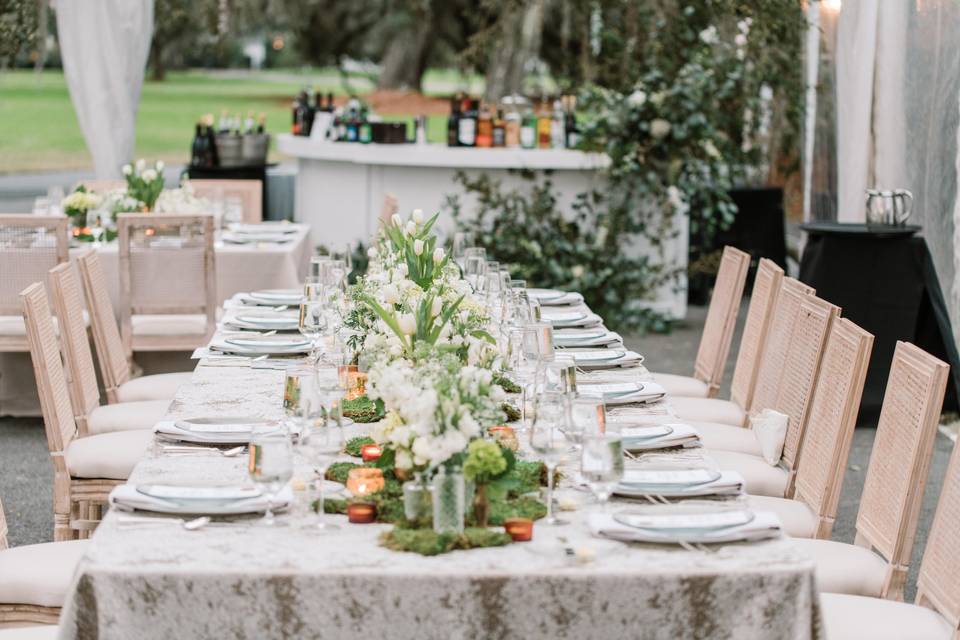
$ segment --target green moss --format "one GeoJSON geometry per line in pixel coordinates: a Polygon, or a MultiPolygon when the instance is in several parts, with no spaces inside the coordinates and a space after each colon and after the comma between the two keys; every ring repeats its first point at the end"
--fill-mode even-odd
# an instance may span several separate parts
{"type": "Polygon", "coordinates": [[[364,445],[375,444],[375,441],[371,438],[367,436],[351,438],[346,444],[344,449],[347,454],[353,457],[361,457],[361,450],[364,445]]]}
{"type": "Polygon", "coordinates": [[[474,528],[468,528],[461,534],[437,534],[431,529],[411,529],[398,526],[390,531],[381,534],[380,541],[382,545],[392,550],[418,553],[422,555],[430,556],[442,554],[455,550],[503,546],[511,542],[511,537],[506,533],[488,529],[474,528]]]}
{"type": "Polygon", "coordinates": [[[504,375],[498,373],[493,375],[493,383],[499,386],[507,393],[521,393],[521,387],[504,375]]]}
{"type": "Polygon", "coordinates": [[[382,402],[378,401],[373,401],[365,395],[351,400],[344,400],[342,404],[343,415],[353,420],[358,423],[369,423],[376,422],[382,419],[385,414],[382,402]]]}
{"type": "Polygon", "coordinates": [[[521,419],[521,413],[518,409],[508,402],[504,402],[501,407],[506,415],[508,422],[513,422],[517,421],[521,419]]]}

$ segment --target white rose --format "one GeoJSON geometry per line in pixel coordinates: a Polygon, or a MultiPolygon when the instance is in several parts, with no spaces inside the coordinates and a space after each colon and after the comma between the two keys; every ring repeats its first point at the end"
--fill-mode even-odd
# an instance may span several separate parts
{"type": "Polygon", "coordinates": [[[367,249],[367,254],[369,258],[374,259],[377,257],[378,253],[377,249],[374,245],[367,249]]]}
{"type": "Polygon", "coordinates": [[[433,260],[435,263],[439,263],[443,261],[445,257],[445,252],[443,248],[439,247],[434,250],[433,255],[433,260]]]}
{"type": "Polygon", "coordinates": [[[136,169],[138,173],[142,173],[146,166],[145,161],[145,160],[141,158],[141,159],[137,160],[136,163],[136,169]]]}
{"type": "Polygon", "coordinates": [[[165,164],[162,160],[158,160],[155,165],[156,169],[158,172],[162,172],[165,168],[165,164]]]}
{"type": "Polygon", "coordinates": [[[395,453],[395,458],[394,462],[396,468],[404,470],[409,469],[413,467],[413,460],[410,453],[404,449],[398,449],[395,453]]]}
{"type": "Polygon", "coordinates": [[[127,176],[131,175],[131,174],[133,170],[132,166],[130,164],[126,164],[122,167],[122,171],[123,175],[127,176]]]}
{"type": "Polygon", "coordinates": [[[414,209],[411,218],[414,223],[418,225],[423,223],[423,211],[420,209],[414,209]]]}
{"type": "Polygon", "coordinates": [[[417,327],[416,324],[416,320],[413,314],[407,313],[400,316],[398,320],[398,325],[401,331],[405,335],[413,335],[416,331],[417,327]]]}
{"type": "Polygon", "coordinates": [[[412,236],[416,231],[416,225],[411,219],[407,224],[405,230],[406,234],[412,236]]]}
{"type": "Polygon", "coordinates": [[[147,182],[151,182],[157,178],[157,172],[153,169],[146,169],[142,174],[143,180],[147,182]]]}
{"type": "Polygon", "coordinates": [[[400,294],[396,286],[392,284],[384,286],[381,293],[385,303],[390,304],[397,304],[400,300],[400,294]]]}
{"type": "Polygon", "coordinates": [[[415,239],[413,246],[415,255],[421,256],[424,250],[424,242],[419,239],[415,239]]]}
{"type": "Polygon", "coordinates": [[[711,26],[699,32],[699,37],[702,42],[709,45],[716,44],[718,41],[718,33],[716,27],[711,26]]]}
{"type": "Polygon", "coordinates": [[[630,106],[637,107],[642,107],[646,103],[647,99],[647,95],[644,91],[640,90],[636,90],[628,96],[627,101],[630,106]]]}
{"type": "Polygon", "coordinates": [[[671,129],[671,124],[667,120],[660,118],[650,121],[650,130],[653,137],[657,139],[661,139],[667,136],[671,129]]]}
{"type": "Polygon", "coordinates": [[[440,314],[443,308],[443,302],[441,298],[437,297],[438,298],[434,298],[431,307],[432,316],[436,316],[440,314]]]}
{"type": "Polygon", "coordinates": [[[393,214],[391,218],[392,223],[396,226],[398,227],[402,226],[402,221],[401,217],[397,214],[393,214]]]}

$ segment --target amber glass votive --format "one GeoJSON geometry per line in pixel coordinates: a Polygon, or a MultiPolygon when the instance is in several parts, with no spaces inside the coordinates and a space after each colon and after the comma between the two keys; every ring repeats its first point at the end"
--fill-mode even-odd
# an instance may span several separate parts
{"type": "Polygon", "coordinates": [[[529,541],[532,539],[533,529],[533,520],[526,518],[521,518],[510,518],[505,520],[503,525],[506,532],[510,535],[514,542],[529,541]]]}
{"type": "Polygon", "coordinates": [[[373,523],[376,517],[376,506],[372,504],[359,503],[349,503],[347,507],[348,522],[352,523],[373,523]]]}
{"type": "Polygon", "coordinates": [[[375,493],[384,488],[385,484],[382,470],[374,468],[359,467],[350,470],[348,476],[346,487],[353,495],[359,497],[375,493]]]}
{"type": "Polygon", "coordinates": [[[380,458],[382,454],[382,450],[380,446],[376,444],[367,444],[361,446],[361,455],[363,462],[371,462],[380,458]]]}
{"type": "Polygon", "coordinates": [[[519,449],[519,442],[515,431],[513,427],[502,425],[489,427],[488,431],[495,441],[503,447],[515,452],[519,449]]]}

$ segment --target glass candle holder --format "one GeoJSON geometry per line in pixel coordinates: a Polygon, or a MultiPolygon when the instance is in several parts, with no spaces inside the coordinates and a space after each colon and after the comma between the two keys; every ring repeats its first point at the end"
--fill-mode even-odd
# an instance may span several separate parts
{"type": "Polygon", "coordinates": [[[360,467],[349,470],[346,487],[354,496],[361,497],[375,493],[383,489],[385,485],[383,474],[380,469],[360,467]]]}
{"type": "Polygon", "coordinates": [[[361,456],[363,462],[371,462],[380,458],[382,454],[382,450],[380,446],[376,444],[367,444],[361,446],[361,456]]]}
{"type": "Polygon", "coordinates": [[[509,518],[504,521],[504,528],[507,534],[510,535],[514,542],[531,541],[533,533],[533,521],[528,518],[521,518],[509,518]]]}
{"type": "Polygon", "coordinates": [[[347,505],[348,522],[361,524],[374,522],[376,517],[376,505],[363,502],[352,502],[347,505]]]}

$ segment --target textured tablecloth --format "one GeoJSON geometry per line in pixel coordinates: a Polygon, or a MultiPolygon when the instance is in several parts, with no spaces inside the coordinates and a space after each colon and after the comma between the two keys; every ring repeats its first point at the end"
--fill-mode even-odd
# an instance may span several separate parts
{"type": "MultiPolygon", "coordinates": [[[[215,249],[218,296],[218,304],[238,293],[262,289],[298,287],[307,274],[312,250],[309,239],[309,227],[298,224],[299,230],[292,242],[282,244],[238,245],[218,243],[215,249]]],[[[41,412],[29,353],[0,353],[0,415],[27,416],[40,416],[41,412]]],[[[111,299],[115,309],[119,313],[118,245],[114,242],[104,244],[98,251],[105,272],[111,299]]],[[[167,371],[171,368],[161,363],[151,366],[153,360],[164,359],[150,355],[138,357],[138,362],[148,374],[167,371]]],[[[70,250],[71,258],[89,249],[81,246],[70,250]]],[[[163,278],[163,264],[158,261],[156,278],[163,278]]]]}
{"type": "MultiPolygon", "coordinates": [[[[302,528],[314,518],[301,503],[292,514],[279,516],[288,526],[271,530],[256,524],[254,516],[188,533],[175,522],[126,526],[111,511],[96,532],[75,577],[61,619],[61,638],[106,639],[232,638],[242,640],[281,638],[472,638],[604,638],[718,638],[803,640],[822,637],[812,563],[787,538],[732,546],[707,552],[652,545],[629,545],[591,537],[583,522],[592,505],[562,515],[572,523],[555,529],[536,525],[533,541],[499,548],[455,552],[432,558],[390,551],[377,545],[377,537],[388,525],[349,525],[343,516],[328,516],[342,528],[322,534],[302,528]],[[564,547],[592,549],[596,559],[583,565],[567,558],[564,547]]],[[[170,409],[171,418],[223,412],[279,418],[284,372],[218,365],[198,367],[193,384],[183,387],[170,409]]],[[[212,455],[181,457],[165,456],[159,448],[135,468],[130,482],[242,482],[246,479],[245,460],[212,455]]],[[[306,478],[312,469],[298,458],[297,475],[306,478]]]]}

